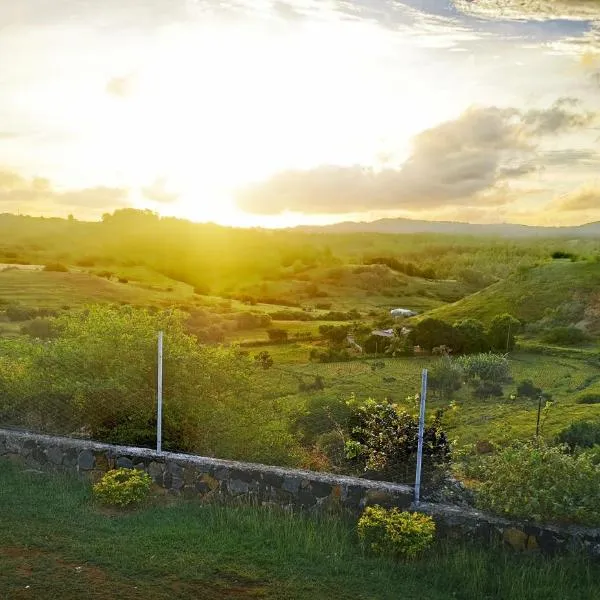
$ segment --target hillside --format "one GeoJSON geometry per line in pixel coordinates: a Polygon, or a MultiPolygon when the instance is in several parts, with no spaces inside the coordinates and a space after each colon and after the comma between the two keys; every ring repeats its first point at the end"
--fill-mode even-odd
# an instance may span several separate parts
{"type": "Polygon", "coordinates": [[[522,271],[454,303],[433,310],[427,315],[450,321],[473,317],[488,323],[495,315],[506,312],[511,313],[524,323],[529,323],[540,320],[549,311],[563,317],[565,325],[578,323],[584,321],[593,329],[598,327],[598,306],[600,302],[600,263],[590,261],[574,262],[558,260],[522,271]]]}

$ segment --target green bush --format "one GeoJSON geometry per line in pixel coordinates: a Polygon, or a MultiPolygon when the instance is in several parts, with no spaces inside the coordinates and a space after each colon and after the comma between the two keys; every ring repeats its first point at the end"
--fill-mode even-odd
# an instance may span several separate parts
{"type": "Polygon", "coordinates": [[[109,471],[93,487],[93,493],[94,497],[104,504],[122,507],[128,506],[134,504],[138,504],[146,498],[150,490],[152,479],[147,473],[136,469],[131,469],[122,468],[109,471]]]}
{"type": "Polygon", "coordinates": [[[568,427],[564,429],[558,434],[557,439],[558,443],[566,444],[572,449],[576,447],[586,448],[590,448],[596,445],[600,445],[600,421],[579,421],[573,423],[568,427]]]}
{"type": "Polygon", "coordinates": [[[583,331],[576,327],[555,327],[543,334],[542,339],[543,342],[551,344],[564,345],[575,345],[589,341],[590,337],[583,331]]]}
{"type": "MultiPolygon", "coordinates": [[[[370,478],[398,482],[412,481],[414,476],[418,443],[418,419],[388,401],[378,402],[372,399],[359,403],[353,397],[347,403],[352,411],[348,419],[347,427],[349,434],[346,443],[346,456],[352,464],[370,478]]],[[[440,424],[439,414],[425,427],[423,442],[423,479],[429,481],[445,471],[450,461],[450,444],[440,424]]]]}
{"type": "Polygon", "coordinates": [[[579,396],[575,401],[579,404],[600,404],[600,393],[587,393],[579,396]]]}
{"type": "Polygon", "coordinates": [[[600,487],[600,467],[594,464],[591,456],[585,453],[569,454],[564,447],[550,447],[541,441],[516,443],[493,455],[481,457],[474,474],[480,481],[476,488],[476,503],[479,508],[505,516],[542,522],[577,523],[595,526],[600,525],[600,505],[597,500],[600,487]]]}
{"type": "Polygon", "coordinates": [[[358,535],[365,548],[375,554],[411,559],[420,555],[433,543],[435,536],[435,523],[430,516],[418,513],[411,513],[394,508],[390,510],[377,506],[366,507],[358,522],[358,535]]]}

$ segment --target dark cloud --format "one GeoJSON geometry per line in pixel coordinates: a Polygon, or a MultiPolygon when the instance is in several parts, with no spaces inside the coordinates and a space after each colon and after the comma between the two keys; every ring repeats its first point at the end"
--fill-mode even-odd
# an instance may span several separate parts
{"type": "Polygon", "coordinates": [[[128,191],[122,188],[98,187],[64,191],[56,190],[48,179],[40,178],[27,179],[10,170],[0,170],[0,205],[28,209],[35,207],[49,209],[58,205],[84,209],[110,209],[128,206],[128,191]]]}
{"type": "Polygon", "coordinates": [[[523,177],[543,167],[536,151],[539,137],[560,134],[587,126],[596,115],[581,112],[573,99],[563,99],[549,108],[523,111],[513,108],[483,107],[469,109],[457,119],[442,123],[415,136],[410,155],[404,164],[394,169],[373,170],[357,166],[344,167],[325,165],[308,171],[287,171],[276,174],[271,179],[240,190],[237,196],[238,205],[244,210],[261,214],[276,214],[285,211],[324,213],[340,213],[379,209],[425,210],[452,205],[467,205],[497,202],[499,196],[484,194],[507,180],[523,177]]]}
{"type": "Polygon", "coordinates": [[[595,185],[584,186],[561,198],[556,205],[557,210],[570,212],[590,210],[596,210],[600,209],[600,186],[595,185]]]}
{"type": "Polygon", "coordinates": [[[165,178],[158,178],[149,186],[141,188],[143,195],[148,199],[161,204],[170,204],[176,202],[180,196],[173,192],[167,191],[167,183],[165,178]]]}
{"type": "Polygon", "coordinates": [[[525,125],[533,135],[550,135],[574,129],[578,129],[588,127],[598,121],[598,113],[587,111],[578,111],[579,101],[573,98],[560,98],[550,109],[535,109],[527,111],[522,115],[522,120],[525,125]]]}

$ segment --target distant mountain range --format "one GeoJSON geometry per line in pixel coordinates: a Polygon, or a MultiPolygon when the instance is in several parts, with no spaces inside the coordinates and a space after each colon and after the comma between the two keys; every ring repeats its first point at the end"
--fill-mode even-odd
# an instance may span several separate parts
{"type": "Polygon", "coordinates": [[[323,226],[300,226],[293,229],[298,231],[332,233],[386,233],[390,234],[431,233],[462,235],[480,235],[519,238],[528,237],[600,237],[600,221],[577,226],[554,227],[536,226],[503,223],[499,224],[475,224],[459,222],[414,220],[405,218],[388,218],[369,222],[344,222],[323,226]]]}

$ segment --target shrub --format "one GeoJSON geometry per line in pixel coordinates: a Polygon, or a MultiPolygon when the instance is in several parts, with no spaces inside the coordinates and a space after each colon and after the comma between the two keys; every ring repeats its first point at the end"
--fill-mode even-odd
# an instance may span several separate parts
{"type": "Polygon", "coordinates": [[[551,254],[552,259],[575,259],[576,255],[572,253],[563,251],[556,251],[551,254]]]}
{"type": "Polygon", "coordinates": [[[11,305],[6,308],[6,316],[9,321],[13,322],[26,321],[34,318],[38,315],[38,311],[36,309],[22,306],[15,305],[11,305]]]}
{"type": "MultiPolygon", "coordinates": [[[[418,441],[418,419],[387,401],[379,402],[371,399],[359,404],[352,398],[349,402],[352,412],[348,420],[349,438],[346,444],[346,456],[357,467],[371,478],[400,482],[412,480],[415,470],[418,441]]],[[[446,435],[441,428],[438,414],[431,424],[426,425],[424,432],[423,457],[423,477],[427,480],[444,471],[450,460],[450,445],[446,435]]]]}
{"type": "Polygon", "coordinates": [[[94,497],[104,504],[113,505],[122,507],[134,504],[138,504],[146,498],[149,492],[152,481],[151,477],[145,472],[135,469],[120,468],[115,470],[108,471],[93,488],[94,497]]]}
{"type": "Polygon", "coordinates": [[[358,534],[364,547],[375,554],[411,559],[416,557],[422,553],[433,543],[435,535],[435,523],[430,516],[419,513],[412,513],[395,508],[388,510],[379,506],[372,506],[366,508],[358,522],[358,534]]]}
{"type": "Polygon", "coordinates": [[[451,398],[455,392],[459,390],[462,386],[464,375],[462,367],[455,361],[446,355],[440,359],[431,367],[429,377],[429,385],[432,391],[443,401],[451,398]]]}
{"type": "Polygon", "coordinates": [[[566,444],[572,449],[576,447],[590,448],[596,445],[600,445],[600,421],[579,421],[573,423],[568,427],[564,429],[558,434],[557,439],[558,443],[566,444]]]}
{"type": "Polygon", "coordinates": [[[600,506],[598,502],[598,490],[600,486],[600,467],[594,464],[592,457],[585,453],[577,455],[569,454],[564,448],[547,446],[542,441],[513,444],[493,455],[480,458],[476,476],[481,480],[476,490],[476,503],[478,507],[505,516],[529,520],[600,525],[600,506]]]}
{"type": "Polygon", "coordinates": [[[466,380],[476,389],[480,386],[480,382],[485,382],[491,384],[501,385],[510,381],[510,366],[506,356],[498,354],[488,353],[481,353],[479,354],[460,357],[458,360],[459,365],[463,368],[466,380]]]}
{"type": "Polygon", "coordinates": [[[269,340],[275,343],[282,343],[288,340],[288,334],[287,330],[283,329],[275,328],[271,328],[267,330],[269,340]]]}
{"type": "Polygon", "coordinates": [[[53,330],[51,321],[39,317],[34,320],[21,327],[21,332],[35,339],[45,340],[53,337],[55,333],[53,330]]]}
{"type": "Polygon", "coordinates": [[[43,271],[56,272],[69,272],[69,271],[68,267],[61,263],[57,262],[53,263],[49,263],[45,264],[43,271]]]}
{"type": "Polygon", "coordinates": [[[579,404],[600,404],[600,393],[587,393],[579,396],[575,401],[579,404]]]}
{"type": "Polygon", "coordinates": [[[311,349],[310,354],[310,360],[314,360],[323,363],[346,362],[351,360],[351,356],[348,350],[344,348],[331,347],[325,350],[320,350],[316,348],[311,349]]]}
{"type": "Polygon", "coordinates": [[[576,327],[555,327],[543,334],[542,341],[546,343],[561,345],[576,345],[590,340],[589,336],[583,331],[576,327]]]}

